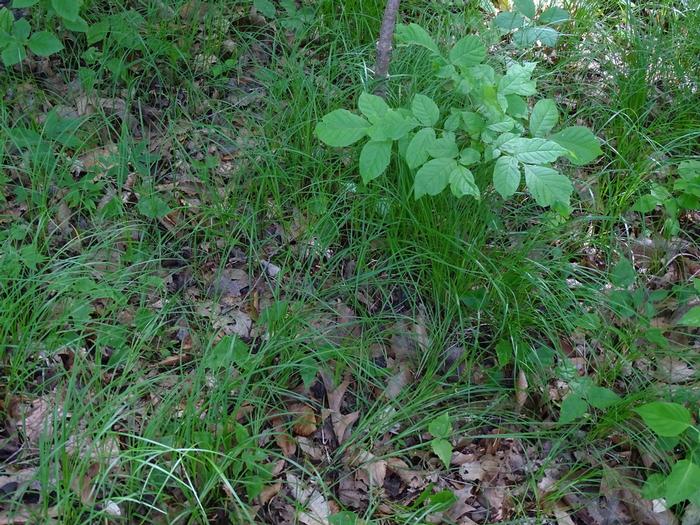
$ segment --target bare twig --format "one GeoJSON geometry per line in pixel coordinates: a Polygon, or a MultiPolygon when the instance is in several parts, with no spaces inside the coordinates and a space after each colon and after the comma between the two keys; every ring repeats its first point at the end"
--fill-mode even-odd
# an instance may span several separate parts
{"type": "Polygon", "coordinates": [[[386,83],[391,57],[393,35],[400,3],[400,0],[387,0],[377,45],[377,58],[375,70],[375,78],[379,81],[375,93],[383,98],[386,98],[386,83]]]}

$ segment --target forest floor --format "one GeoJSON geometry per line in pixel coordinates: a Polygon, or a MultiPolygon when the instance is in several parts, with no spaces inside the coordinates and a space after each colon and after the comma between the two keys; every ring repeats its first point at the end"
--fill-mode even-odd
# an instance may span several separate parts
{"type": "MultiPolygon", "coordinates": [[[[604,154],[595,164],[569,172],[576,189],[568,219],[540,208],[524,192],[507,202],[485,189],[480,200],[442,195],[414,200],[408,168],[396,161],[385,176],[365,186],[357,173],[357,150],[326,148],[313,133],[319,119],[333,109],[354,107],[359,94],[372,88],[372,68],[383,3],[377,0],[319,0],[312,2],[92,1],[84,16],[97,31],[62,34],[65,50],[46,59],[30,55],[0,75],[0,523],[349,524],[699,524],[700,470],[693,461],[700,450],[695,433],[676,438],[656,436],[634,410],[653,401],[672,401],[699,414],[700,213],[686,203],[700,196],[700,7],[696,0],[660,0],[654,3],[601,0],[567,5],[573,15],[556,47],[521,50],[490,24],[498,10],[487,2],[402,2],[399,20],[424,26],[442,46],[470,32],[481,36],[495,65],[505,57],[536,62],[541,95],[556,99],[567,123],[587,125],[600,139],[604,154]],[[690,465],[678,487],[689,492],[680,502],[668,503],[658,482],[677,465],[690,465]]],[[[395,49],[387,98],[396,105],[434,87],[426,80],[433,64],[419,49],[395,49]]]]}

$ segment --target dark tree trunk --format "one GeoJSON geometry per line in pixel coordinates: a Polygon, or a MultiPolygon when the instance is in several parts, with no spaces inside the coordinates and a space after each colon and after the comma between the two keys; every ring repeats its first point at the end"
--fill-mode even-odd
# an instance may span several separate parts
{"type": "Polygon", "coordinates": [[[388,76],[388,71],[391,59],[393,37],[400,0],[387,0],[377,45],[377,58],[375,70],[375,77],[378,82],[375,93],[385,99],[387,87],[386,83],[388,76]]]}

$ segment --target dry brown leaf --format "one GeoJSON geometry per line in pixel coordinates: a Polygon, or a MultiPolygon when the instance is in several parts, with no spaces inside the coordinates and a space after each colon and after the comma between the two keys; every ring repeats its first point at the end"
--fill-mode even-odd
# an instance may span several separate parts
{"type": "Polygon", "coordinates": [[[118,160],[116,154],[118,150],[118,146],[112,143],[106,146],[93,149],[85,153],[78,158],[79,167],[84,171],[89,171],[95,168],[101,173],[103,173],[118,164],[118,160]]]}
{"type": "Polygon", "coordinates": [[[299,513],[298,518],[301,523],[305,525],[329,525],[329,517],[331,513],[331,509],[327,501],[320,492],[291,473],[288,473],[286,479],[293,498],[298,502],[306,507],[306,510],[299,513]]]}
{"type": "Polygon", "coordinates": [[[525,373],[522,369],[518,371],[516,386],[516,391],[515,396],[516,400],[516,404],[518,408],[522,408],[525,404],[527,400],[528,396],[527,389],[528,391],[528,383],[527,378],[525,373]]]}
{"type": "Polygon", "coordinates": [[[275,496],[279,493],[282,487],[282,482],[277,482],[267,486],[262,490],[258,496],[258,501],[260,505],[265,505],[275,496]]]}
{"type": "Polygon", "coordinates": [[[365,450],[359,450],[350,456],[350,464],[364,470],[368,476],[369,485],[372,486],[380,487],[384,484],[387,468],[387,461],[379,459],[371,453],[365,450]]]}
{"type": "Polygon", "coordinates": [[[271,419],[271,424],[273,428],[276,443],[285,457],[290,457],[294,455],[296,451],[296,444],[293,438],[285,432],[285,421],[280,417],[275,417],[271,419]]]}
{"type": "Polygon", "coordinates": [[[32,445],[37,445],[42,434],[51,434],[53,427],[53,419],[55,410],[55,417],[60,418],[62,415],[62,410],[54,405],[48,398],[39,398],[28,403],[21,403],[16,406],[17,410],[16,427],[23,433],[27,440],[32,445]]]}
{"type": "Polygon", "coordinates": [[[695,375],[695,369],[687,363],[679,359],[671,357],[668,357],[657,360],[654,374],[660,381],[671,384],[677,384],[684,383],[692,379],[695,375]]]}
{"type": "Polygon", "coordinates": [[[314,433],[317,428],[317,419],[316,414],[313,408],[307,404],[303,403],[295,403],[289,406],[290,413],[294,421],[293,427],[292,427],[294,434],[307,437],[314,433]]]}
{"type": "Polygon", "coordinates": [[[557,525],[576,525],[570,516],[569,509],[565,505],[560,502],[554,503],[553,513],[557,523],[557,525]]]}
{"type": "Polygon", "coordinates": [[[459,470],[459,474],[461,479],[467,481],[479,481],[484,478],[486,473],[482,465],[481,461],[474,461],[470,462],[466,462],[461,464],[459,470]]]}
{"type": "Polygon", "coordinates": [[[323,460],[326,456],[325,451],[318,445],[313,442],[307,438],[303,437],[299,437],[297,440],[300,448],[305,454],[315,461],[319,462],[323,460]]]}
{"type": "Polygon", "coordinates": [[[466,514],[473,512],[475,508],[466,502],[473,498],[473,486],[467,484],[465,487],[458,490],[454,490],[453,493],[456,497],[456,501],[445,513],[451,522],[459,523],[461,525],[476,525],[466,514]]]}
{"type": "Polygon", "coordinates": [[[425,476],[423,472],[411,469],[409,465],[399,458],[391,457],[386,459],[387,468],[399,476],[402,482],[412,489],[418,489],[423,487],[426,483],[425,476]]]}
{"type": "Polygon", "coordinates": [[[384,391],[384,396],[391,400],[396,399],[402,391],[412,380],[412,373],[407,368],[401,367],[397,373],[388,380],[387,385],[384,391]]]}

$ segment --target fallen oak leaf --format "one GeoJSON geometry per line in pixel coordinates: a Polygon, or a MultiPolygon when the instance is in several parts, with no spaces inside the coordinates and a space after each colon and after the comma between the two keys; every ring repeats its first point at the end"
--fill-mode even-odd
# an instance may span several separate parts
{"type": "Polygon", "coordinates": [[[320,492],[307,484],[304,484],[298,477],[291,473],[288,473],[286,479],[293,498],[298,502],[306,507],[307,511],[301,511],[298,515],[298,520],[305,525],[329,525],[329,518],[331,514],[331,509],[328,502],[320,492]]]}

